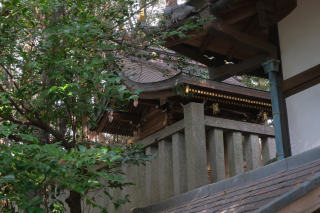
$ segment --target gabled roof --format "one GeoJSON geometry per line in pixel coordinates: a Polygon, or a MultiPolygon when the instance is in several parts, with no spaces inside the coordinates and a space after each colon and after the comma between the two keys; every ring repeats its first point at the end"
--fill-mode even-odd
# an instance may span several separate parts
{"type": "MultiPolygon", "coordinates": [[[[140,83],[150,83],[157,82],[169,79],[173,77],[181,72],[186,73],[191,73],[190,69],[196,69],[207,72],[200,66],[204,66],[202,64],[198,64],[194,63],[182,71],[178,71],[173,68],[173,66],[167,64],[167,63],[154,60],[147,60],[129,56],[122,58],[123,64],[125,66],[123,70],[126,76],[129,76],[129,79],[135,82],[140,83]]],[[[233,77],[231,77],[221,82],[228,84],[244,87],[248,87],[247,86],[238,81],[233,77]]],[[[209,76],[205,76],[207,80],[209,76]]],[[[193,72],[192,75],[196,75],[193,72]]]]}

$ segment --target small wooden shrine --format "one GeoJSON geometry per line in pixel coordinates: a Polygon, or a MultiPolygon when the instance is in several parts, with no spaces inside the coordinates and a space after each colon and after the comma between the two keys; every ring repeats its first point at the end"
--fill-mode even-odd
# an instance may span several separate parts
{"type": "MultiPolygon", "coordinates": [[[[98,125],[90,129],[98,134],[102,132],[126,136],[135,136],[135,141],[140,140],[183,119],[183,106],[191,102],[204,103],[205,115],[209,116],[260,124],[265,124],[267,118],[271,118],[271,102],[269,92],[252,89],[247,87],[238,81],[233,77],[227,79],[223,82],[217,82],[199,78],[190,74],[185,71],[179,73],[171,69],[165,63],[158,61],[145,61],[142,65],[134,60],[134,58],[124,58],[126,76],[122,76],[124,84],[134,90],[142,89],[144,91],[139,94],[139,99],[133,101],[126,106],[116,111],[110,112],[105,112],[101,117],[97,119],[98,125]],[[170,71],[169,75],[164,76],[162,72],[166,69],[170,71]]],[[[190,66],[199,66],[200,70],[202,65],[191,62],[190,66]]],[[[113,103],[107,103],[110,108],[113,103]]]]}

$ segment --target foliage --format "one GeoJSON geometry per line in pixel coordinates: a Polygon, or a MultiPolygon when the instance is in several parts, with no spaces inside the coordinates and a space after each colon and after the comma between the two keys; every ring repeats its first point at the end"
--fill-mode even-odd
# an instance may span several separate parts
{"type": "MultiPolygon", "coordinates": [[[[97,146],[92,150],[85,150],[81,144],[87,144],[87,126],[93,127],[97,125],[96,118],[107,112],[114,111],[138,97],[140,91],[133,91],[122,84],[120,75],[124,70],[123,57],[132,56],[149,60],[159,57],[146,51],[149,47],[160,47],[167,37],[185,37],[188,30],[199,30],[203,20],[187,21],[185,25],[176,30],[168,30],[163,22],[161,28],[147,26],[135,21],[141,7],[133,0],[108,0],[31,0],[2,0],[0,6],[0,140],[10,140],[11,146],[1,145],[1,164],[5,169],[1,169],[1,187],[5,187],[6,192],[1,194],[3,199],[18,203],[21,208],[30,208],[29,211],[41,212],[39,203],[46,205],[50,191],[56,198],[62,189],[74,191],[84,196],[88,189],[96,189],[100,187],[96,177],[101,176],[115,183],[111,176],[117,168],[110,166],[107,173],[100,173],[86,169],[101,160],[112,166],[111,158],[117,155],[125,155],[119,150],[111,150],[103,146],[97,146]],[[31,190],[40,190],[42,197],[32,196],[28,197],[25,193],[31,190]],[[69,181],[65,179],[67,173],[69,181]]],[[[167,61],[174,61],[174,69],[181,71],[186,65],[186,58],[182,56],[177,60],[169,57],[167,61]]],[[[125,153],[138,150],[132,147],[123,147],[125,153]]],[[[152,5],[153,1],[147,1],[145,7],[152,5]]],[[[125,157],[130,162],[137,157],[125,157]]],[[[54,204],[58,209],[59,201],[54,204]]],[[[114,187],[123,187],[119,184],[114,187]]]]}
{"type": "Polygon", "coordinates": [[[243,75],[242,77],[241,75],[241,82],[245,85],[251,88],[262,90],[269,91],[270,89],[270,84],[268,79],[261,78],[247,75],[243,75]]]}
{"type": "MultiPolygon", "coordinates": [[[[141,150],[142,146],[134,146],[119,148],[114,148],[107,146],[94,149],[87,149],[83,146],[79,144],[79,151],[73,148],[69,151],[65,149],[58,143],[46,145],[30,145],[14,143],[9,146],[0,143],[0,184],[2,189],[0,193],[0,199],[17,205],[21,211],[26,209],[30,212],[47,212],[56,210],[59,208],[64,209],[61,195],[67,190],[73,190],[79,192],[83,198],[90,191],[96,191],[103,190],[106,186],[99,181],[99,176],[105,179],[109,188],[121,188],[134,184],[128,182],[120,175],[124,175],[121,170],[116,169],[121,161],[124,164],[145,164],[145,161],[149,160],[154,156],[145,156],[141,150]],[[97,171],[90,169],[100,163],[106,164],[105,170],[97,171]],[[37,196],[27,196],[31,191],[38,192],[37,196]]],[[[100,208],[104,213],[108,210],[104,207],[98,205],[91,197],[86,197],[86,203],[95,207],[100,208]]],[[[127,196],[125,200],[113,200],[114,204],[117,208],[121,204],[129,201],[127,196]]],[[[111,200],[113,198],[106,192],[105,192],[111,200]]],[[[6,209],[2,209],[1,212],[6,212],[6,209]]]]}

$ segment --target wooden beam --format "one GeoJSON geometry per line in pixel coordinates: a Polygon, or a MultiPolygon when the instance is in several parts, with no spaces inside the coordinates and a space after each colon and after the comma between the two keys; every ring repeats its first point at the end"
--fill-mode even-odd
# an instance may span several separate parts
{"type": "Polygon", "coordinates": [[[238,22],[253,15],[257,13],[257,11],[254,4],[252,4],[247,7],[243,8],[240,8],[236,10],[232,10],[232,11],[221,14],[221,18],[226,22],[230,24],[233,24],[238,22]]]}
{"type": "Polygon", "coordinates": [[[128,114],[120,113],[113,113],[113,119],[116,120],[120,121],[131,122],[137,124],[138,124],[140,120],[140,116],[128,114]]]}
{"type": "MultiPolygon", "coordinates": [[[[257,18],[259,17],[255,16],[254,16],[243,32],[247,34],[249,33],[256,24],[258,20],[257,18]]],[[[235,45],[233,45],[227,54],[227,59],[230,60],[232,59],[234,55],[237,51],[239,48],[239,46],[235,45]]]]}
{"type": "Polygon", "coordinates": [[[169,48],[176,52],[177,52],[186,56],[193,60],[194,60],[206,65],[206,66],[210,67],[214,65],[214,61],[204,56],[199,53],[197,53],[185,46],[181,44],[178,45],[176,45],[169,48]]]}
{"type": "Polygon", "coordinates": [[[236,1],[233,3],[232,3],[222,11],[222,14],[227,12],[234,11],[240,8],[243,8],[251,4],[253,4],[258,0],[242,0],[240,1],[236,1]]]}
{"type": "Polygon", "coordinates": [[[139,136],[139,140],[143,139],[156,132],[160,130],[165,128],[165,126],[163,122],[162,122],[160,123],[159,123],[148,129],[142,132],[141,133],[139,136]]]}
{"type": "Polygon", "coordinates": [[[205,52],[205,51],[214,38],[216,36],[210,35],[208,34],[204,40],[200,48],[200,52],[202,53],[205,52]]]}
{"type": "Polygon", "coordinates": [[[106,133],[115,134],[117,134],[114,132],[121,130],[121,132],[126,131],[132,131],[136,129],[136,127],[132,127],[132,129],[130,128],[125,128],[121,127],[123,128],[115,127],[107,127],[107,129],[111,132],[106,131],[106,133]]]}
{"type": "Polygon", "coordinates": [[[160,101],[154,100],[149,99],[151,100],[148,99],[138,99],[138,104],[146,105],[153,106],[157,106],[161,103],[158,102],[160,101]]]}
{"type": "MultiPolygon", "coordinates": [[[[106,111],[102,119],[98,125],[98,127],[96,129],[96,133],[99,134],[102,130],[108,121],[108,113],[110,112],[106,111]]],[[[111,102],[109,104],[109,108],[111,108],[116,104],[116,100],[112,99],[111,98],[111,102]]]]}
{"type": "Polygon", "coordinates": [[[152,109],[142,116],[141,115],[140,123],[143,123],[141,122],[148,118],[152,116],[160,111],[161,110],[157,108],[153,108],[155,109],[152,109]]]}
{"type": "Polygon", "coordinates": [[[276,23],[276,21],[274,17],[274,14],[272,12],[266,12],[266,7],[263,0],[260,0],[256,2],[256,9],[258,13],[259,20],[259,24],[264,27],[269,27],[276,23]],[[272,13],[273,14],[269,14],[271,13],[272,13]]]}
{"type": "Polygon", "coordinates": [[[176,37],[172,38],[168,38],[167,41],[162,45],[167,48],[171,47],[184,42],[188,40],[192,40],[205,35],[208,34],[202,29],[198,31],[195,30],[188,32],[186,37],[182,38],[176,37]],[[187,38],[190,36],[191,36],[191,38],[187,38]]]}
{"type": "Polygon", "coordinates": [[[320,64],[318,65],[313,67],[290,78],[283,81],[282,83],[282,87],[284,94],[285,97],[288,97],[300,92],[320,83],[320,64]]]}
{"type": "Polygon", "coordinates": [[[239,48],[239,46],[235,45],[233,45],[230,49],[227,54],[227,59],[230,60],[232,59],[234,55],[237,51],[239,48]]]}
{"type": "Polygon", "coordinates": [[[209,72],[213,72],[210,75],[212,79],[210,80],[221,81],[222,81],[226,79],[235,75],[242,75],[250,72],[262,66],[261,65],[261,64],[267,61],[267,56],[263,54],[261,54],[254,57],[237,64],[229,64],[221,66],[217,68],[211,67],[209,67],[209,72]]]}

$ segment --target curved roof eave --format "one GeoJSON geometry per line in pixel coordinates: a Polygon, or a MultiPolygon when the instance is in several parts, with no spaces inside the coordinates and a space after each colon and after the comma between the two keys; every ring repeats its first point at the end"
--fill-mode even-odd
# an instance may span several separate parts
{"type": "Polygon", "coordinates": [[[181,72],[171,78],[164,80],[156,82],[148,83],[140,83],[130,80],[127,76],[121,75],[124,84],[134,90],[138,90],[142,89],[144,91],[139,94],[139,98],[146,99],[155,99],[169,97],[177,95],[171,91],[172,88],[176,85],[183,83],[190,85],[198,86],[210,89],[218,90],[224,92],[237,94],[242,95],[270,100],[271,98],[269,92],[265,91],[258,90],[250,88],[238,86],[220,82],[211,81],[209,80],[197,79],[193,75],[193,77],[189,74],[181,72]]]}

